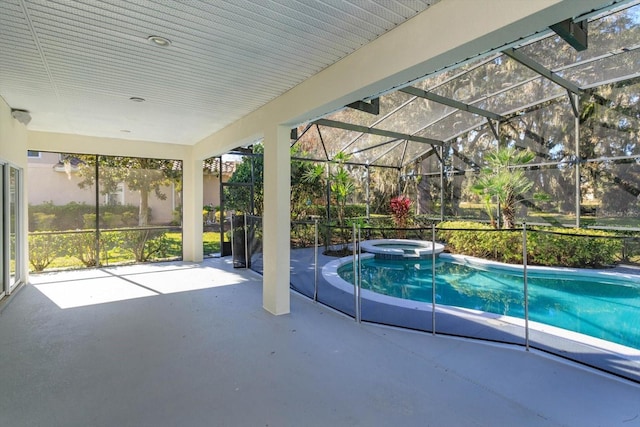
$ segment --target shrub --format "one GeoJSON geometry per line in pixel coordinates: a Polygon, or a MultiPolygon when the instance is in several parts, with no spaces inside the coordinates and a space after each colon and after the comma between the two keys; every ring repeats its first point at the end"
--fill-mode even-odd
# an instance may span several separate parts
{"type": "Polygon", "coordinates": [[[122,215],[111,213],[113,212],[105,212],[100,216],[102,216],[101,227],[104,228],[116,228],[122,226],[123,222],[122,221],[122,215]]]}
{"type": "Polygon", "coordinates": [[[390,209],[395,223],[398,228],[405,228],[410,215],[410,211],[411,201],[407,196],[401,195],[391,199],[390,204],[390,209]]]}
{"type": "Polygon", "coordinates": [[[310,247],[314,245],[315,241],[315,228],[313,224],[303,223],[297,223],[293,224],[292,223],[291,232],[290,244],[292,248],[299,248],[310,247]]]}
{"type": "Polygon", "coordinates": [[[122,213],[122,220],[124,225],[129,227],[138,225],[138,212],[136,211],[126,211],[122,213]]]}
{"type": "Polygon", "coordinates": [[[583,230],[579,229],[571,230],[560,228],[549,228],[542,230],[533,230],[527,233],[528,256],[531,264],[544,265],[555,265],[573,267],[599,267],[615,263],[617,256],[621,253],[623,244],[622,239],[617,239],[614,233],[596,230],[583,230]]]}
{"type": "Polygon", "coordinates": [[[113,257],[112,251],[116,250],[124,245],[124,241],[123,236],[121,236],[122,233],[118,231],[101,231],[100,234],[100,246],[101,258],[103,263],[109,264],[110,260],[110,257],[113,257]]]}
{"type": "MultiPolygon", "coordinates": [[[[95,228],[95,205],[88,205],[84,203],[71,202],[65,205],[55,205],[51,202],[47,202],[39,205],[29,205],[28,209],[29,213],[29,230],[33,231],[38,230],[47,230],[56,231],[73,230],[85,228],[95,228]]],[[[138,207],[131,205],[100,205],[100,213],[103,224],[100,226],[134,226],[138,224],[138,207]]]]}
{"type": "Polygon", "coordinates": [[[136,262],[145,262],[157,258],[165,258],[169,248],[170,242],[165,235],[165,231],[159,230],[140,229],[122,232],[122,248],[132,253],[135,258],[136,262]]]}
{"type": "MultiPolygon", "coordinates": [[[[577,267],[598,267],[613,264],[622,250],[622,240],[616,238],[616,234],[597,230],[570,229],[554,227],[527,231],[527,255],[528,263],[534,265],[577,267]]],[[[459,221],[461,222],[444,222],[438,225],[438,238],[446,242],[449,251],[456,253],[480,257],[507,263],[522,263],[522,230],[498,231],[486,224],[459,221]]]]}
{"type": "Polygon", "coordinates": [[[28,207],[29,217],[29,230],[38,230],[39,226],[37,221],[41,214],[50,215],[55,216],[48,229],[57,231],[64,230],[70,230],[82,228],[83,220],[82,215],[86,213],[95,212],[95,207],[89,205],[72,202],[65,205],[55,205],[51,202],[46,202],[39,205],[31,205],[28,207]]]}
{"type": "Polygon", "coordinates": [[[76,257],[85,267],[94,267],[98,265],[98,255],[96,246],[95,233],[91,232],[80,232],[67,235],[65,238],[69,255],[76,257]]]}
{"type": "Polygon", "coordinates": [[[169,225],[178,226],[182,225],[182,205],[178,205],[172,212],[172,219],[169,225]]]}
{"type": "Polygon", "coordinates": [[[485,224],[473,222],[443,222],[438,225],[438,239],[446,241],[449,251],[456,253],[480,257],[508,263],[522,263],[522,238],[520,232],[512,230],[496,230],[492,226],[485,224]],[[453,228],[462,230],[443,230],[440,228],[453,228]]]}
{"type": "Polygon", "coordinates": [[[48,234],[32,234],[28,236],[29,261],[31,265],[36,272],[41,272],[50,265],[52,261],[58,257],[61,253],[62,244],[64,239],[61,235],[48,234]]]}
{"type": "Polygon", "coordinates": [[[85,229],[89,229],[96,228],[96,214],[94,213],[86,213],[88,214],[83,214],[83,228],[85,229]]]}
{"type": "Polygon", "coordinates": [[[32,229],[35,231],[49,231],[53,229],[53,222],[55,219],[55,214],[49,214],[42,212],[35,212],[33,215],[33,222],[32,229]]]}

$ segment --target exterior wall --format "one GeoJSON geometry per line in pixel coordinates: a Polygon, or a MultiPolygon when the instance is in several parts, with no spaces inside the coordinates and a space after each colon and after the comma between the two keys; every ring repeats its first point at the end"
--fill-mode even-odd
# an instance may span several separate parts
{"type": "MultiPolygon", "coordinates": [[[[29,157],[28,162],[28,173],[30,177],[29,198],[28,202],[31,206],[49,202],[55,205],[63,205],[73,202],[95,205],[95,187],[81,189],[78,185],[81,180],[76,173],[67,174],[64,170],[55,167],[59,160],[59,154],[55,153],[42,152],[39,158],[29,157]]],[[[173,211],[181,205],[181,194],[172,186],[165,186],[160,189],[166,196],[165,200],[158,199],[153,192],[150,196],[149,205],[152,214],[151,224],[169,224],[174,220],[173,211]]],[[[140,196],[138,191],[129,190],[125,183],[122,194],[122,198],[118,197],[118,204],[140,206],[140,196]]],[[[106,203],[106,195],[99,195],[100,203],[106,203]]]]}
{"type": "Polygon", "coordinates": [[[0,97],[0,159],[14,164],[19,167],[26,168],[27,132],[25,126],[21,124],[11,116],[11,108],[0,97]]]}
{"type": "Polygon", "coordinates": [[[55,153],[41,152],[41,158],[28,158],[29,192],[28,204],[33,205],[38,205],[43,203],[50,202],[56,205],[64,205],[71,202],[84,203],[91,205],[95,204],[95,197],[94,192],[90,189],[81,189],[78,187],[79,179],[74,174],[68,175],[63,171],[58,171],[53,168],[59,162],[59,154],[55,153]]]}
{"type": "MultiPolygon", "coordinates": [[[[173,214],[174,210],[180,206],[180,195],[173,186],[160,187],[160,191],[166,195],[166,199],[162,200],[157,198],[154,193],[151,193],[149,197],[149,207],[151,210],[151,214],[150,223],[153,225],[163,225],[170,224],[174,219],[173,214]]],[[[124,205],[130,205],[139,206],[140,202],[140,195],[138,191],[130,191],[125,184],[124,193],[124,205]]]]}
{"type": "Polygon", "coordinates": [[[203,177],[203,201],[204,205],[219,206],[220,204],[220,180],[218,175],[210,174],[205,174],[203,177]]]}
{"type": "Polygon", "coordinates": [[[203,177],[203,205],[209,205],[215,207],[221,205],[220,184],[220,174],[221,172],[223,182],[227,182],[236,170],[236,161],[230,160],[222,160],[221,163],[217,163],[212,170],[205,170],[203,177]]]}
{"type": "Polygon", "coordinates": [[[22,212],[20,228],[25,231],[18,238],[21,251],[18,255],[23,260],[21,270],[17,274],[26,282],[28,282],[28,252],[26,234],[28,227],[28,215],[26,207],[26,187],[28,176],[26,172],[27,166],[27,132],[26,127],[20,123],[11,116],[11,107],[0,97],[0,160],[22,169],[23,173],[22,191],[19,196],[23,203],[20,207],[22,212]]]}

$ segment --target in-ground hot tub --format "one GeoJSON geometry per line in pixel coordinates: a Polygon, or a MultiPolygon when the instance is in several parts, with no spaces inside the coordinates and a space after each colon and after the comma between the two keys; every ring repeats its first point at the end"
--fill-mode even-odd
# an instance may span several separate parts
{"type": "Polygon", "coordinates": [[[437,243],[433,244],[431,241],[427,241],[403,239],[378,239],[360,242],[360,246],[363,251],[374,254],[376,258],[391,259],[418,258],[426,258],[431,257],[433,253],[438,254],[444,251],[444,245],[437,243]]]}

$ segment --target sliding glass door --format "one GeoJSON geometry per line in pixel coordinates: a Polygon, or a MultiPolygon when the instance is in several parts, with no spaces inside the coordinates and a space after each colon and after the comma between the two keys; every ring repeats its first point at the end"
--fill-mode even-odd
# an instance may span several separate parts
{"type": "Polygon", "coordinates": [[[6,180],[5,171],[8,171],[4,164],[0,162],[0,189],[2,192],[0,195],[0,203],[1,207],[0,212],[0,241],[2,245],[0,249],[0,299],[5,295],[5,288],[8,287],[9,279],[6,267],[8,265],[10,257],[8,251],[6,250],[7,246],[5,243],[8,243],[5,238],[7,222],[5,219],[7,216],[8,206],[5,202],[6,197],[5,184],[6,180]]]}
{"type": "Polygon", "coordinates": [[[8,295],[15,286],[20,283],[23,278],[21,277],[22,265],[23,260],[21,254],[21,193],[22,178],[21,170],[5,163],[0,163],[0,187],[2,190],[2,207],[0,215],[0,239],[2,246],[2,256],[0,260],[0,297],[8,295]]]}
{"type": "Polygon", "coordinates": [[[9,193],[9,253],[10,257],[9,264],[9,291],[19,283],[21,279],[19,272],[21,271],[20,266],[21,257],[20,256],[20,220],[20,195],[21,177],[20,170],[13,167],[9,166],[9,193]]]}

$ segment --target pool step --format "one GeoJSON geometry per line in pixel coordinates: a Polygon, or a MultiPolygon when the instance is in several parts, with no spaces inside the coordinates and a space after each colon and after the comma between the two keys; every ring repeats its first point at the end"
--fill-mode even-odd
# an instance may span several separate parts
{"type": "Polygon", "coordinates": [[[420,258],[420,255],[414,252],[405,252],[404,254],[404,258],[420,258]]]}

